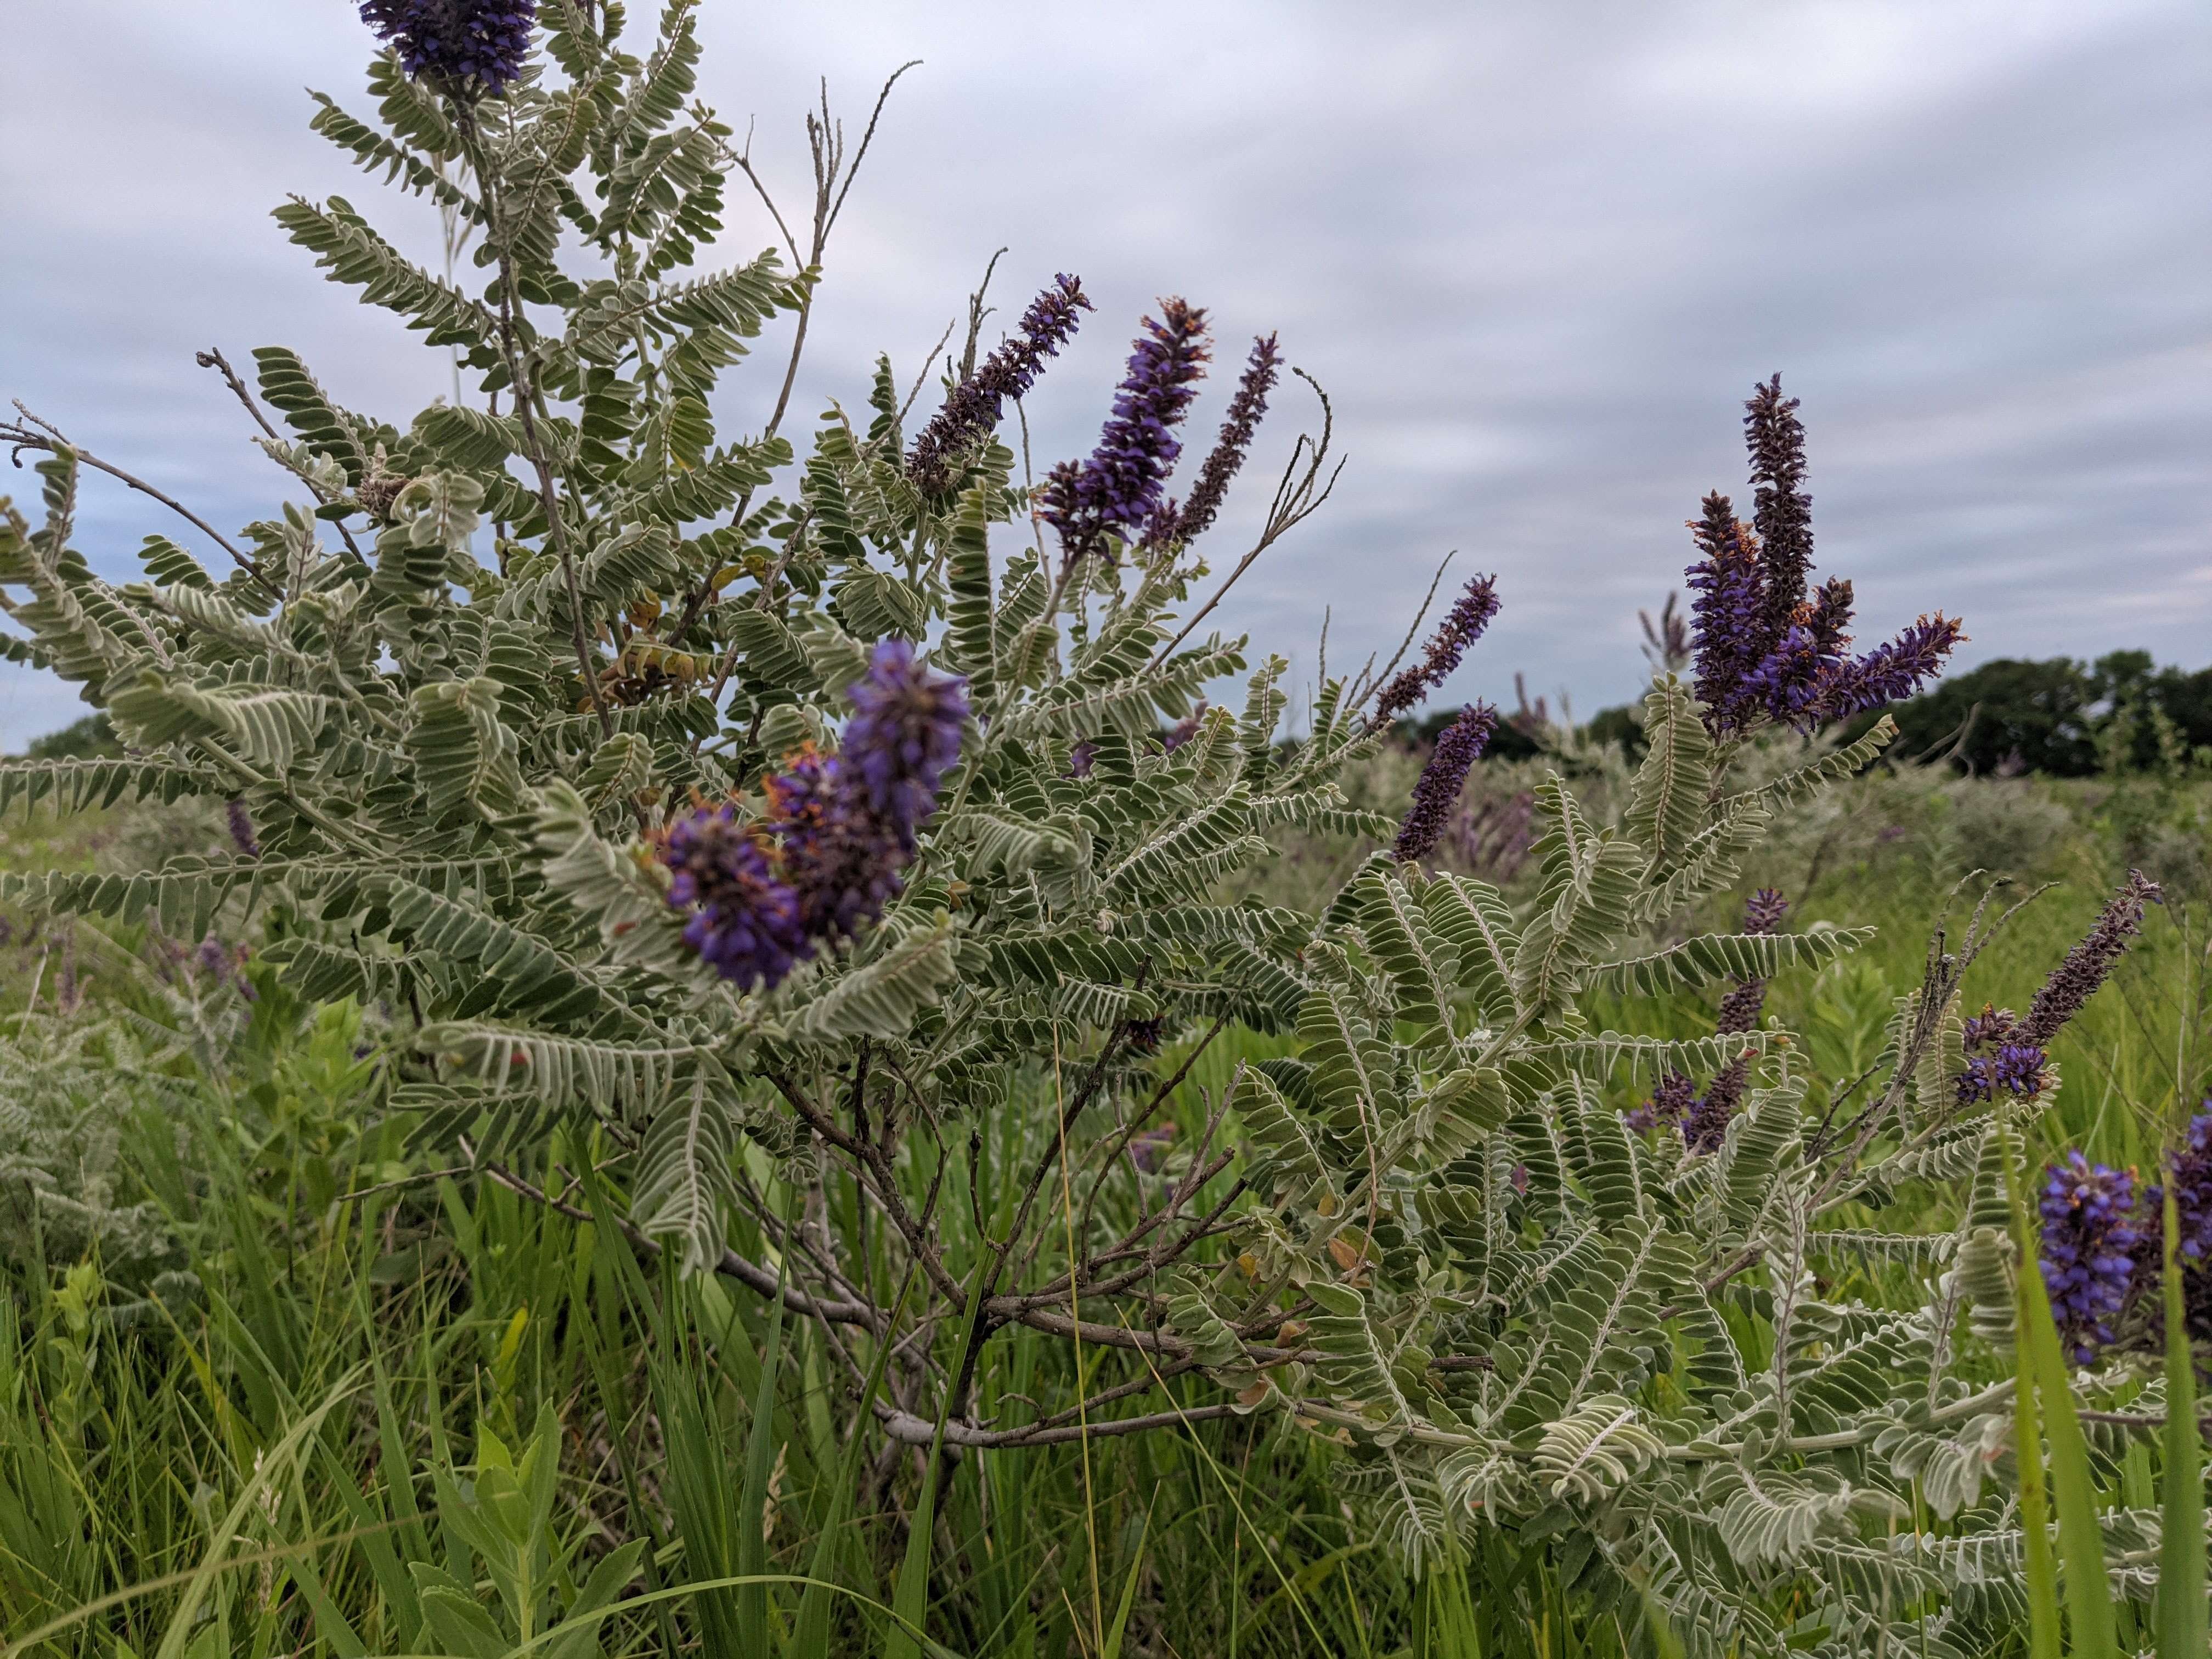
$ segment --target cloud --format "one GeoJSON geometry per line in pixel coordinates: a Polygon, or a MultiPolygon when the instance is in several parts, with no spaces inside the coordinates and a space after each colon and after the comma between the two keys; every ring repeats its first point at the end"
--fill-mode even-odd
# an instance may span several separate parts
{"type": "MultiPolygon", "coordinates": [[[[1092,8],[851,0],[836,8],[706,7],[703,96],[740,127],[793,214],[807,174],[799,119],[822,74],[853,137],[883,76],[913,56],[836,240],[798,410],[858,400],[879,348],[909,377],[1000,244],[997,326],[1057,269],[1079,270],[1100,309],[1030,400],[1038,465],[1088,448],[1139,313],[1166,291],[1212,307],[1226,362],[1266,328],[1330,391],[1348,469],[1335,501],[1254,571],[1224,613],[1309,672],[1326,608],[1334,662],[1395,646],[1442,555],[1499,574],[1506,611],[1448,691],[1499,696],[1516,670],[1589,709],[1633,694],[1637,610],[1680,581],[1686,519],[1707,488],[1742,489],[1737,407],[1753,378],[1779,368],[1806,404],[1822,567],[1855,578],[1869,635],[1938,606],[1968,617],[1973,656],[2081,654],[2137,645],[2194,665],[2209,630],[2212,221],[2198,210],[2212,184],[2212,35],[2189,0],[2121,0],[2098,8],[1978,0],[1498,8],[1241,0],[1092,8]]],[[[304,132],[304,82],[359,107],[364,40],[344,3],[28,0],[10,18],[16,85],[0,117],[11,259],[0,280],[0,386],[227,525],[270,511],[275,482],[193,349],[299,345],[345,400],[402,415],[448,387],[442,360],[316,276],[264,216],[287,191],[345,194],[427,251],[428,210],[391,198],[304,132]]],[[[122,572],[159,509],[100,490],[81,539],[100,568],[122,572]]],[[[70,716],[74,707],[15,670],[0,681],[0,746],[70,716]]],[[[772,398],[778,341],[732,382],[725,426],[757,428],[772,398]]],[[[1217,561],[1233,560],[1272,477],[1252,477],[1214,536],[1217,561]]],[[[1311,399],[1282,393],[1253,469],[1279,467],[1311,399]]],[[[757,204],[733,194],[725,252],[741,258],[775,239],[757,204]]],[[[1194,418],[1208,432],[1227,390],[1217,383],[1194,418]]]]}

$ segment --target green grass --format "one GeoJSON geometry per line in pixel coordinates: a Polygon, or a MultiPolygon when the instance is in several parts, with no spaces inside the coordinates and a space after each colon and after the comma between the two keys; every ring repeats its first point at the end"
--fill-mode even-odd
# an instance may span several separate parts
{"type": "MultiPolygon", "coordinates": [[[[64,1209],[12,1176],[0,1191],[0,1653],[81,1656],[501,1653],[568,1625],[532,1652],[805,1656],[946,1651],[964,1656],[1613,1656],[1666,1650],[1667,1638],[1586,1613],[1543,1545],[1481,1533],[1468,1554],[1413,1577],[1361,1533],[1336,1488],[1340,1448],[1267,1418],[1066,1446],[939,1460],[846,1433],[865,1391],[811,1322],[776,1318],[751,1297],[643,1265],[614,1230],[569,1218],[487,1181],[459,1184],[374,1112],[374,1018],[301,1006],[264,979],[251,1007],[213,987],[164,981],[143,939],[79,934],[0,947],[11,1066],[46,1081],[11,1103],[59,1128],[64,1209]],[[52,1011],[65,947],[84,1006],[52,1011]]],[[[2031,1156],[2075,1143],[2111,1161],[2147,1163],[2161,1133],[2203,1088],[2204,927],[2180,902],[2155,915],[2129,963],[2057,1047],[2066,1090],[2031,1156]]],[[[1805,1036],[1819,1077],[1840,1083],[1873,1061],[1893,998],[1918,978],[1929,916],[1958,871],[1917,846],[1831,861],[1795,915],[1879,927],[1874,945],[1821,975],[1777,984],[1769,1011],[1805,1036]]],[[[1969,982],[1972,996],[2020,1007],[2100,903],[2118,855],[2088,814],[2045,861],[2063,884],[2026,910],[1969,982]]],[[[958,1161],[943,1200],[952,1267],[970,1273],[984,1255],[974,1218],[1002,1215],[1050,1120],[1042,1101],[984,1120],[983,1191],[967,1192],[958,1161]]],[[[980,1382],[986,1418],[1119,1378],[1124,1359],[1016,1332],[995,1346],[980,1382]]],[[[2091,1437],[2051,1486],[2062,1520],[2117,1504],[2155,1506],[2167,1452],[2091,1437]]],[[[1280,1048],[1249,1036],[1215,1044],[1170,1111],[1188,1126],[1242,1060],[1280,1048]]],[[[14,863],[88,861],[102,826],[58,835],[9,825],[14,863]]],[[[1710,1002],[1620,1007],[1617,1021],[1693,1034],[1709,1028],[1710,1002]]],[[[568,1140],[556,1151],[583,1211],[613,1201],[587,1176],[606,1147],[568,1140]]],[[[2150,1605],[2115,1601],[2119,1651],[2156,1640],[2150,1605]]],[[[1899,1289],[1872,1267],[1846,1291],[1881,1297],[1899,1289]]],[[[760,1158],[752,1170],[771,1206],[791,1199],[760,1158]]],[[[1212,1391],[1183,1378],[1168,1396],[1196,1405],[1212,1391]]],[[[2027,1613],[1997,1651],[2028,1652],[2027,1613]]],[[[742,1218],[732,1242],[750,1255],[765,1244],[742,1218]]],[[[860,1265],[893,1297],[882,1260],[860,1265]]]]}

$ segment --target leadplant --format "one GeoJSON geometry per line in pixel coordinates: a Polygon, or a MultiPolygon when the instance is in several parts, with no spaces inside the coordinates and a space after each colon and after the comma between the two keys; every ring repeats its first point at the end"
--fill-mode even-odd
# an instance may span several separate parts
{"type": "MultiPolygon", "coordinates": [[[[130,745],[128,757],[0,767],[0,803],[228,802],[238,850],[127,875],[9,877],[12,897],[199,938],[220,909],[268,918],[263,955],[305,996],[382,1005],[398,1033],[388,1102],[483,1177],[575,1211],[617,1182],[636,1248],[732,1280],[824,1327],[872,1434],[961,1455],[1261,1413],[1345,1442],[1344,1482],[1406,1556],[1451,1559],[1477,1526],[1553,1539],[1566,1580],[1632,1623],[1648,1603],[1700,1650],[1942,1651],[2015,1598],[2021,1535],[1984,1479],[2004,1461],[2013,1384],[1960,1375],[1969,1331],[2008,1341],[2013,1310],[2004,1161],[2051,1094],[1966,1096],[1960,977],[1993,931],[1983,908],[1899,1002],[1887,1050],[1863,1090],[1825,1086],[1771,1023],[1686,1038],[1608,1028],[1602,1007],[1823,967],[1868,936],[1844,927],[1698,933],[1689,919],[1743,881],[1777,817],[1875,760],[1893,728],[1787,761],[1662,672],[1643,706],[1647,750],[1617,823],[1595,822],[1558,774],[1539,789],[1532,897],[1377,854],[1304,911],[1217,896],[1285,827],[1390,842],[1398,824],[1347,807],[1336,779],[1383,741],[1405,697],[1389,672],[1320,685],[1307,729],[1285,736],[1286,661],[1194,624],[1213,609],[1185,517],[1024,483],[990,419],[1051,353],[1023,356],[1018,386],[955,381],[922,465],[908,460],[909,401],[879,362],[858,416],[833,404],[798,453],[781,429],[825,243],[851,175],[838,129],[820,117],[811,255],[682,277],[749,163],[694,91],[693,5],[675,0],[642,54],[625,52],[620,7],[542,6],[544,56],[497,95],[374,64],[372,119],[319,98],[318,131],[470,229],[482,284],[454,284],[410,262],[346,201],[286,204],[277,221],[329,273],[459,359],[477,401],[433,404],[402,427],[341,406],[293,350],[266,347],[235,389],[295,493],[212,573],[175,540],[148,538],[141,581],[103,580],[73,544],[79,485],[99,462],[28,415],[6,437],[42,454],[43,521],[0,530],[12,653],[80,684],[130,745]],[[972,718],[880,919],[748,992],[699,957],[658,848],[696,804],[750,821],[792,757],[834,753],[873,653],[896,639],[963,680],[972,718]],[[997,1339],[1019,1327],[1109,1354],[1093,1397],[980,1407],[997,1339]],[[725,375],[783,315],[796,334],[764,427],[726,439],[714,401],[725,375]],[[1674,1074],[1736,1079],[1709,1144],[1625,1125],[1624,1111],[1674,1074]],[[1231,1030],[1275,1038],[1175,1142],[1157,1121],[1200,1055],[1231,1030]],[[1876,1231],[1864,1206],[1932,1183],[1968,1192],[1955,1230],[1876,1231]],[[981,1117],[1036,1113],[1031,1161],[1008,1181],[978,1171],[981,1117]],[[1831,1275],[1876,1257],[1920,1288],[1889,1306],[1829,1297],[1831,1275]],[[1243,698],[1188,723],[1203,689],[1242,673],[1243,698]],[[830,1190],[859,1190],[858,1231],[833,1237],[830,1190]],[[775,1249],[756,1261],[731,1247],[738,1210],[775,1249]],[[1197,1406],[1161,1388],[1194,1375],[1218,1387],[1197,1406]],[[943,1224],[953,1196],[978,1205],[973,1235],[943,1224]],[[1115,1185],[1134,1167],[1146,1197],[1133,1213],[1115,1185]]],[[[1326,494],[1326,442],[1299,445],[1261,536],[1265,547],[1326,494]]],[[[2118,1516],[2112,1548],[2140,1558],[2148,1521],[2118,1516]]],[[[1229,433],[1241,457],[1267,386],[1229,433]]]]}

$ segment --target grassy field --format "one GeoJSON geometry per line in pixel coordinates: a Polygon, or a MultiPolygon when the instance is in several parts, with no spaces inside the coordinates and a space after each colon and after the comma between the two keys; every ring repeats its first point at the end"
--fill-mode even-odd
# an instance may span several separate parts
{"type": "MultiPolygon", "coordinates": [[[[223,941],[163,941],[8,915],[0,972],[0,1642],[8,1655],[504,1654],[621,1590],[635,1603],[551,1654],[908,1653],[884,1620],[922,1461],[844,1438],[850,1386],[815,1329],[642,1264],[604,1214],[590,1141],[562,1143],[566,1213],[468,1174],[381,1110],[388,1036],[378,1011],[304,1006],[223,941]]],[[[1357,1530],[1335,1487],[1341,1447],[1259,1418],[963,1462],[934,1513],[930,1637],[960,1656],[1613,1655],[1638,1638],[1563,1599],[1542,1542],[1487,1538],[1480,1554],[1412,1577],[1357,1530]]],[[[1977,866],[2009,870],[2021,894],[2051,881],[1970,981],[1972,997],[2021,1007],[2130,862],[2148,860],[2170,890],[2131,957],[2055,1050],[2066,1083],[2050,1139],[2133,1163],[2207,1086],[2203,797],[2178,787],[1946,781],[1911,773],[1868,777],[1746,879],[1789,892],[1796,927],[1831,921],[1881,928],[1870,950],[1775,986],[1769,1012],[1804,1037],[1823,1081],[1846,1082],[1874,1061],[1895,997],[1917,980],[1934,921],[1977,866]]],[[[14,817],[0,852],[9,867],[126,867],[161,847],[210,842],[220,825],[134,813],[56,825],[14,817]]],[[[1079,1397],[1119,1378],[1125,1359],[1024,1335],[1007,1341],[983,1384],[991,1402],[1079,1397]]],[[[1484,773],[1463,854],[1510,885],[1516,772],[1484,773]]],[[[1047,1131],[1042,1098],[981,1122],[990,1172],[1017,1170],[1047,1131]]],[[[1267,881],[1309,901],[1352,854],[1291,843],[1267,881]]],[[[1216,1091],[1260,1041],[1224,1038],[1203,1056],[1185,1091],[1216,1091]]],[[[2108,1499],[2148,1503],[2149,1461],[2134,1452],[2104,1465],[2108,1499]]],[[[1711,1029],[1708,1002],[1620,1011],[1686,1036],[1711,1029]]],[[[1410,764],[1386,757],[1366,784],[1378,801],[1401,798],[1410,764]]],[[[995,1194],[947,1192],[948,1218],[988,1212],[995,1194]]],[[[771,1204],[782,1191],[757,1158],[753,1175],[771,1204]]],[[[1859,1294],[1892,1291],[1872,1269],[1859,1294]]]]}

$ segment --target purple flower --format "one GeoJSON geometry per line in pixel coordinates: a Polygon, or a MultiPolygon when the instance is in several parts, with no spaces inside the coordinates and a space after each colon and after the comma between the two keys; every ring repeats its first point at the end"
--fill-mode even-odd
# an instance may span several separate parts
{"type": "Polygon", "coordinates": [[[1685,581],[1692,592],[1692,638],[1696,665],[1694,688],[1717,731],[1734,730],[1743,723],[1744,682],[1764,659],[1765,579],[1754,532],[1735,518],[1729,499],[1716,493],[1705,497],[1703,520],[1690,521],[1694,540],[1705,556],[1688,569],[1685,581]]]}
{"type": "Polygon", "coordinates": [[[258,860],[261,854],[250,812],[244,799],[234,798],[227,803],[227,816],[228,832],[240,856],[249,860],[258,860]]]}
{"type": "Polygon", "coordinates": [[[1672,1071],[1658,1082],[1651,1097],[1637,1108],[1624,1115],[1624,1122],[1631,1130],[1645,1131],[1664,1125],[1672,1126],[1681,1124],[1696,1103],[1695,1084],[1687,1074],[1672,1071]]]}
{"type": "Polygon", "coordinates": [[[2045,1047],[2101,986],[2128,947],[2128,939],[2139,933],[2148,903],[2163,903],[2161,888],[2133,870],[2115,896],[2106,903],[2089,933],[2069,953],[2035,994],[2027,1013],[2011,1035],[2017,1042],[2045,1047]]]}
{"type": "Polygon", "coordinates": [[[1279,372],[1280,358],[1275,334],[1255,338],[1245,370],[1230,404],[1214,447],[1203,464],[1188,500],[1179,507],[1170,501],[1155,512],[1146,527],[1144,541],[1150,546],[1170,542],[1187,545],[1212,525],[1231,483],[1240,470],[1279,372]]]}
{"type": "Polygon", "coordinates": [[[2182,1146],[2167,1155],[2167,1169],[2175,1195],[2180,1233],[2175,1251],[2187,1264],[2201,1267],[2212,1261],[2212,1097],[2207,1097],[2187,1128],[2182,1146]]]}
{"type": "Polygon", "coordinates": [[[1079,779],[1086,779],[1091,776],[1099,744],[1094,740],[1086,738],[1077,742],[1071,750],[1067,776],[1079,779]]]}
{"type": "Polygon", "coordinates": [[[738,823],[733,807],[726,805],[688,814],[670,826],[657,848],[660,860],[674,872],[668,896],[672,907],[695,911],[683,931],[684,941],[720,975],[744,989],[773,988],[814,950],[801,923],[799,895],[778,875],[763,825],[738,823]]]}
{"type": "Polygon", "coordinates": [[[1159,301],[1164,322],[1146,317],[1112,413],[1088,462],[1065,462],[1054,469],[1038,495],[1044,518],[1058,530],[1068,562],[1103,551],[1109,535],[1127,540],[1159,509],[1165,485],[1182,450],[1174,430],[1186,414],[1207,359],[1204,311],[1170,297],[1159,301]]]}
{"type": "Polygon", "coordinates": [[[1093,309],[1076,276],[1062,272],[1030,306],[1020,321],[1018,335],[1005,342],[949,394],[941,408],[919,434],[907,463],[908,477],[918,487],[931,493],[943,493],[957,483],[966,458],[997,428],[1006,399],[1024,398],[1045,365],[1078,331],[1081,311],[1093,309]]]}
{"type": "Polygon", "coordinates": [[[1479,574],[1470,579],[1445,618],[1427,642],[1422,661],[1399,672],[1386,684],[1378,696],[1374,717],[1376,726],[1393,720],[1419,703],[1458,667],[1468,647],[1480,637],[1500,608],[1492,576],[1479,574]]]}
{"type": "Polygon", "coordinates": [[[2090,1164],[2075,1150],[2063,1163],[2051,1166],[2040,1205],[2042,1272],[2062,1336],[2075,1364],[2089,1364],[2098,1347],[2114,1340],[2110,1322],[2122,1310],[2136,1268],[2135,1251],[2142,1240],[2135,1218],[2134,1174],[2090,1164]]]}
{"type": "Polygon", "coordinates": [[[1486,703],[1465,706],[1457,720],[1440,736],[1415,785],[1413,799],[1392,850],[1392,857],[1401,863],[1427,857],[1449,821],[1470,769],[1485,750],[1495,726],[1496,710],[1486,703]]]}
{"type": "Polygon", "coordinates": [[[1790,903],[1776,888],[1760,888],[1746,902],[1743,932],[1753,934],[1772,934],[1778,932],[1790,908],[1790,903]]]}
{"type": "Polygon", "coordinates": [[[364,0],[360,14],[378,36],[391,44],[407,75],[428,80],[457,95],[501,92],[521,76],[531,48],[537,0],[364,0]]]}
{"type": "Polygon", "coordinates": [[[1994,1056],[1971,1058],[1958,1080],[1958,1097],[1962,1104],[1992,1100],[2000,1091],[2024,1099],[2041,1094],[2046,1084],[2044,1068],[2048,1060],[2045,1049],[2033,1045],[2008,1042],[1998,1048],[1994,1056]]]}
{"type": "Polygon", "coordinates": [[[1139,1132],[1130,1139],[1127,1147],[1127,1153],[1134,1167],[1141,1173],[1150,1175],[1158,1173],[1172,1147],[1177,1131],[1176,1125],[1171,1121],[1166,1121],[1139,1132]]]}
{"type": "Polygon", "coordinates": [[[1171,753],[1189,742],[1196,734],[1208,710],[1207,700],[1201,698],[1188,716],[1162,735],[1163,752],[1171,753]]]}
{"type": "Polygon", "coordinates": [[[915,659],[911,643],[890,638],[878,644],[866,674],[848,692],[858,711],[844,731],[841,765],[865,793],[867,808],[893,835],[902,848],[911,852],[915,828],[933,812],[944,773],[957,761],[968,708],[963,679],[934,675],[915,659]]]}
{"type": "Polygon", "coordinates": [[[1686,1146],[1693,1152],[1706,1153],[1718,1150],[1723,1146],[1728,1126],[1740,1109],[1748,1085],[1748,1060],[1738,1059],[1717,1075],[1702,1096],[1692,1103],[1681,1125],[1686,1146]]]}
{"type": "Polygon", "coordinates": [[[845,757],[826,757],[809,750],[794,758],[785,773],[768,782],[769,820],[779,833],[782,875],[795,895],[799,925],[809,939],[854,938],[902,890],[902,873],[912,848],[867,806],[865,788],[857,784],[845,757]]]}
{"type": "Polygon", "coordinates": [[[1687,574],[1694,592],[1695,688],[1715,735],[1741,734],[1771,720],[1803,731],[1916,694],[1966,637],[1956,619],[1924,615],[1895,638],[1858,658],[1850,654],[1853,593],[1849,581],[1831,578],[1807,598],[1813,547],[1809,496],[1803,492],[1803,433],[1796,400],[1782,398],[1778,376],[1759,386],[1747,407],[1747,435],[1757,491],[1754,526],[1738,521],[1726,496],[1708,495],[1702,519],[1692,523],[1701,558],[1687,574]]]}

